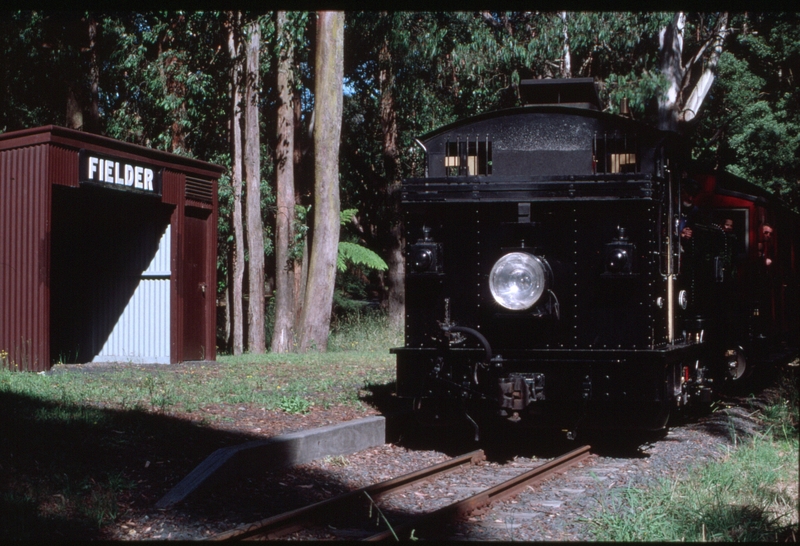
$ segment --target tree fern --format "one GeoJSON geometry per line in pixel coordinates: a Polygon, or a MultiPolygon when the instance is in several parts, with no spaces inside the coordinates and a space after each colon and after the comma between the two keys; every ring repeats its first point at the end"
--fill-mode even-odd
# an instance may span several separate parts
{"type": "MultiPolygon", "coordinates": [[[[388,270],[388,266],[382,258],[375,252],[367,248],[356,243],[344,241],[340,241],[338,245],[337,268],[340,272],[344,272],[350,264],[380,271],[388,270]]],[[[353,220],[358,211],[357,209],[347,209],[340,211],[340,225],[345,225],[353,220]]]]}
{"type": "Polygon", "coordinates": [[[381,271],[386,271],[388,267],[384,260],[375,252],[356,243],[341,241],[338,245],[337,267],[340,272],[344,272],[349,264],[360,266],[381,271]]]}

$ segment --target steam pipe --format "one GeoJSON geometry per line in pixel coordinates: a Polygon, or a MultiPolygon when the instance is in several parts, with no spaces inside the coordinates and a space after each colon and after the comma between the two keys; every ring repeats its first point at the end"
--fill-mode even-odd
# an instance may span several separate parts
{"type": "Polygon", "coordinates": [[[481,333],[474,329],[462,326],[451,326],[442,328],[446,332],[460,332],[474,336],[482,345],[485,351],[486,357],[486,362],[489,363],[493,357],[491,347],[488,341],[481,333]]]}

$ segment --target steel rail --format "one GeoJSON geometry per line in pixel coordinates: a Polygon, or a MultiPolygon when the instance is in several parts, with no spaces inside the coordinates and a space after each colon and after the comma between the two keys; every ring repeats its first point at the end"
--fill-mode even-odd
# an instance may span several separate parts
{"type": "Polygon", "coordinates": [[[500,500],[512,497],[528,486],[548,478],[555,473],[563,471],[590,456],[590,446],[583,446],[518,476],[463,500],[449,505],[430,513],[422,515],[389,530],[371,536],[363,540],[370,541],[377,541],[396,536],[402,540],[411,538],[410,533],[443,521],[463,517],[477,510],[500,500]]]}
{"type": "Polygon", "coordinates": [[[332,498],[249,524],[215,535],[207,540],[234,540],[273,539],[300,530],[316,519],[328,513],[333,506],[363,499],[366,492],[373,500],[391,493],[395,493],[422,481],[430,479],[434,476],[447,473],[467,464],[475,464],[486,459],[483,450],[477,450],[441,463],[395,478],[336,496],[332,498]]]}

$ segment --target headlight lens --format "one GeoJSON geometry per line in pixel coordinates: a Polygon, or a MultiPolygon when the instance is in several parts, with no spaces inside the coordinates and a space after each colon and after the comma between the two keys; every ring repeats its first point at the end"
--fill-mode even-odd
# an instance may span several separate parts
{"type": "Polygon", "coordinates": [[[530,308],[540,299],[546,289],[547,279],[547,270],[543,261],[539,258],[523,252],[512,252],[501,257],[495,264],[490,272],[489,285],[492,294],[497,303],[508,309],[515,310],[522,310],[530,308]]]}

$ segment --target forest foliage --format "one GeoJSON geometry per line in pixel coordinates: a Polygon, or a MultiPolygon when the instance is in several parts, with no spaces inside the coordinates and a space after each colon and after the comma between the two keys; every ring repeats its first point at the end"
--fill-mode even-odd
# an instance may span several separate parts
{"type": "MultiPolygon", "coordinates": [[[[665,42],[680,23],[676,64],[682,72],[676,104],[687,101],[705,73],[713,81],[694,120],[678,127],[693,143],[694,156],[705,168],[731,172],[779,194],[794,208],[800,206],[800,95],[795,79],[800,69],[800,16],[796,13],[714,13],[534,12],[370,12],[345,13],[343,106],[338,172],[343,223],[339,239],[334,312],[367,304],[402,307],[402,256],[395,188],[402,178],[423,173],[423,155],[413,138],[459,118],[519,104],[518,82],[530,78],[593,77],[606,111],[616,113],[625,97],[636,119],[659,125],[659,101],[669,90],[665,42]]],[[[278,110],[282,99],[277,78],[281,51],[290,51],[295,205],[288,255],[295,264],[307,259],[307,244],[313,244],[315,83],[316,13],[288,12],[276,32],[276,14],[220,11],[72,12],[38,10],[10,12],[3,18],[0,44],[3,60],[0,76],[0,132],[51,124],[63,125],[223,165],[229,169],[219,182],[218,298],[230,304],[234,248],[233,191],[231,179],[232,63],[228,42],[233,27],[243,21],[258,25],[260,36],[258,107],[260,142],[260,193],[265,265],[266,310],[272,300],[276,271],[276,163],[278,110]]],[[[220,347],[230,344],[231,331],[229,319],[220,328],[220,347]]]]}

